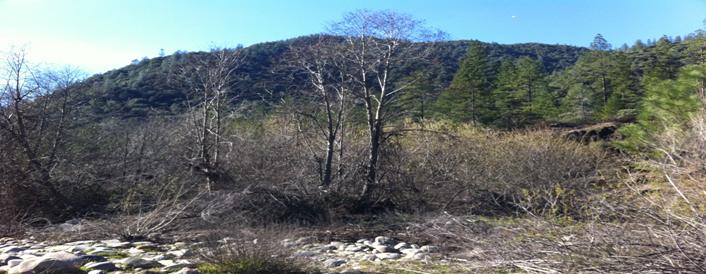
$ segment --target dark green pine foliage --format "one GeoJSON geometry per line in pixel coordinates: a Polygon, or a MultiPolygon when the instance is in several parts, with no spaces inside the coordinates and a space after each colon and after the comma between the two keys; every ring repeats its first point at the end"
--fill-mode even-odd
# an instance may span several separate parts
{"type": "Polygon", "coordinates": [[[636,108],[639,103],[640,88],[638,78],[632,69],[630,60],[625,52],[599,50],[584,53],[574,66],[552,77],[552,85],[561,98],[561,111],[557,119],[564,122],[585,122],[605,120],[629,120],[636,115],[636,108]]]}
{"type": "Polygon", "coordinates": [[[492,97],[494,101],[494,110],[492,117],[493,121],[493,125],[503,128],[510,128],[517,127],[523,119],[521,108],[523,98],[518,97],[518,76],[517,69],[514,62],[510,59],[506,59],[501,62],[498,70],[493,92],[492,93],[492,97]]]}
{"type": "Polygon", "coordinates": [[[691,64],[706,64],[706,27],[705,29],[699,30],[689,36],[688,39],[684,42],[686,45],[686,63],[691,64]]]}
{"type": "Polygon", "coordinates": [[[520,87],[518,95],[521,99],[522,104],[520,108],[526,119],[525,124],[533,123],[541,119],[543,115],[551,113],[553,108],[552,99],[548,96],[547,91],[546,77],[543,71],[542,65],[539,61],[526,57],[516,60],[519,87],[520,87]]]}
{"type": "Polygon", "coordinates": [[[554,101],[552,97],[547,92],[547,86],[541,63],[528,57],[522,57],[515,61],[505,60],[500,64],[492,95],[494,106],[492,114],[488,116],[493,118],[493,125],[504,128],[513,128],[520,127],[532,124],[542,119],[545,115],[550,116],[555,112],[554,101]]]}
{"type": "Polygon", "coordinates": [[[600,118],[604,120],[609,120],[630,121],[634,119],[637,114],[642,94],[642,91],[639,84],[639,79],[631,70],[630,60],[624,52],[614,52],[607,56],[606,69],[609,74],[607,83],[610,89],[607,99],[601,107],[600,112],[600,118]]]}
{"type": "Polygon", "coordinates": [[[490,68],[487,61],[487,57],[485,45],[476,42],[471,45],[457,72],[456,72],[448,89],[441,94],[435,104],[435,109],[438,116],[459,122],[487,123],[492,119],[490,91],[490,68]]]}
{"type": "Polygon", "coordinates": [[[435,99],[438,95],[438,91],[439,89],[431,75],[425,71],[417,71],[405,79],[404,83],[409,83],[400,96],[397,102],[397,106],[402,113],[416,122],[431,118],[432,108],[435,99]]]}
{"type": "Polygon", "coordinates": [[[592,50],[599,51],[609,51],[612,49],[612,45],[601,35],[603,34],[598,33],[594,38],[593,42],[589,45],[592,50]]]}
{"type": "Polygon", "coordinates": [[[659,79],[675,79],[677,76],[680,68],[684,65],[682,61],[681,45],[673,43],[665,36],[658,40],[653,50],[654,53],[651,67],[647,69],[647,76],[659,79]]]}

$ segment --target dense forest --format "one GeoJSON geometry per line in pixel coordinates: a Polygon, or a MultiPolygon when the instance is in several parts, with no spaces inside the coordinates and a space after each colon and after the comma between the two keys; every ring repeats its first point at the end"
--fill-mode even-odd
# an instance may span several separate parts
{"type": "MultiPolygon", "coordinates": [[[[361,241],[339,249],[348,253],[369,250],[373,263],[403,256],[420,264],[387,266],[356,264],[373,272],[407,273],[512,272],[703,272],[706,266],[704,227],[705,129],[706,29],[680,37],[665,37],[616,48],[598,33],[587,47],[531,43],[506,45],[471,40],[449,41],[412,17],[391,11],[359,11],[348,13],[326,33],[234,48],[215,48],[207,52],[182,52],[138,61],[118,69],[84,78],[80,71],[44,69],[28,61],[29,53],[19,50],[7,54],[0,99],[0,236],[60,238],[56,231],[79,221],[92,224],[71,237],[117,237],[126,242],[166,242],[186,239],[200,248],[196,273],[320,273],[324,257],[306,261],[298,248],[312,248],[312,242],[280,246],[286,231],[321,241],[361,241]],[[409,256],[401,249],[413,241],[427,245],[409,256]],[[364,240],[387,232],[394,240],[375,239],[375,245],[364,240]],[[600,138],[584,138],[599,130],[600,138]],[[182,236],[198,230],[200,236],[182,236]]],[[[14,269],[2,258],[0,272],[14,269]]],[[[345,269],[355,260],[347,256],[342,264],[345,269]]],[[[328,254],[329,247],[315,251],[328,254]]]]}

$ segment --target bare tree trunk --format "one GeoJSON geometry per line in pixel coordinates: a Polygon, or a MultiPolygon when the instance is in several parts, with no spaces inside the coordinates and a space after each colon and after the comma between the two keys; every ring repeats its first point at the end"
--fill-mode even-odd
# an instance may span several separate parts
{"type": "Polygon", "coordinates": [[[379,121],[374,121],[369,135],[368,154],[366,181],[360,196],[362,201],[370,201],[371,195],[376,185],[378,184],[377,171],[378,162],[379,158],[382,133],[382,123],[379,121]]]}
{"type": "Polygon", "coordinates": [[[187,157],[189,165],[204,176],[206,190],[210,193],[215,182],[221,178],[220,162],[223,157],[221,147],[223,140],[223,127],[224,111],[229,101],[227,97],[229,87],[236,78],[235,71],[242,62],[239,49],[232,50],[223,48],[224,49],[214,49],[209,53],[204,53],[195,57],[192,61],[181,68],[179,82],[190,88],[193,93],[202,95],[200,109],[192,108],[193,113],[200,113],[200,117],[193,115],[193,130],[190,131],[195,141],[190,150],[191,155],[187,157]]]}
{"type": "MultiPolygon", "coordinates": [[[[332,184],[334,173],[333,169],[337,145],[342,144],[343,124],[345,110],[347,87],[346,75],[338,70],[342,69],[343,60],[340,56],[336,46],[328,41],[322,36],[317,44],[302,46],[292,47],[291,51],[299,69],[304,71],[309,79],[308,85],[300,91],[303,95],[308,96],[315,100],[315,105],[322,105],[313,110],[314,114],[310,113],[311,110],[295,110],[300,116],[309,118],[315,128],[321,131],[321,138],[323,142],[323,156],[319,156],[315,151],[313,156],[317,162],[321,186],[327,188],[332,184]],[[319,119],[318,112],[322,112],[326,119],[323,124],[319,119]]],[[[342,172],[342,164],[343,146],[339,145],[339,154],[338,173],[339,179],[342,172]]]]}

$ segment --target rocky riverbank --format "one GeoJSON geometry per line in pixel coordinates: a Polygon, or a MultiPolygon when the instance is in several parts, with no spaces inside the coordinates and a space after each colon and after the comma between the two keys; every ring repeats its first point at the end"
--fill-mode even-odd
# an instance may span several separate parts
{"type": "MultiPolygon", "coordinates": [[[[51,243],[26,239],[1,238],[0,243],[0,274],[59,273],[117,274],[122,273],[166,273],[189,274],[199,273],[200,255],[204,246],[203,242],[190,243],[182,242],[163,244],[146,241],[122,241],[117,239],[76,241],[63,243],[51,243]]],[[[385,263],[395,261],[431,261],[439,258],[437,247],[428,245],[422,246],[410,243],[400,242],[386,236],[380,236],[373,239],[361,239],[355,242],[347,242],[335,241],[327,243],[320,243],[313,237],[303,237],[296,239],[285,239],[281,241],[282,247],[292,250],[292,259],[300,259],[308,261],[316,267],[330,273],[347,272],[351,273],[360,272],[364,265],[385,263]]],[[[217,242],[223,245],[228,245],[231,239],[226,238],[217,242]]],[[[256,240],[252,245],[258,245],[256,240]]]]}

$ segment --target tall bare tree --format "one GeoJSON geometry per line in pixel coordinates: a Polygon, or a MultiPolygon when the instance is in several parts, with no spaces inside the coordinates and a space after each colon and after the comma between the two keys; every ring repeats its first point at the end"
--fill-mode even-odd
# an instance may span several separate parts
{"type": "Polygon", "coordinates": [[[188,93],[193,95],[189,102],[199,102],[194,105],[190,105],[190,134],[194,137],[193,147],[189,148],[190,153],[187,157],[188,162],[191,167],[205,175],[206,179],[206,187],[209,192],[212,186],[212,182],[224,176],[220,165],[223,155],[223,135],[224,129],[223,122],[230,104],[235,98],[229,88],[237,81],[236,71],[242,61],[241,49],[215,48],[209,53],[201,53],[194,55],[190,61],[181,68],[179,81],[189,89],[188,93]]]}
{"type": "Polygon", "coordinates": [[[333,162],[338,148],[339,165],[338,172],[340,177],[342,172],[343,136],[344,119],[346,112],[350,90],[350,77],[342,70],[343,62],[339,55],[340,45],[340,40],[334,37],[319,34],[315,43],[305,43],[292,45],[290,51],[293,55],[297,67],[307,78],[307,84],[299,91],[307,98],[311,98],[315,107],[314,111],[297,111],[298,115],[303,116],[313,123],[322,138],[324,145],[324,157],[316,157],[319,164],[319,173],[322,186],[327,187],[332,183],[333,173],[333,162]]]}
{"type": "Polygon", "coordinates": [[[31,184],[25,187],[47,192],[52,200],[60,206],[66,206],[70,204],[67,199],[57,187],[53,171],[60,163],[63,149],[66,142],[66,134],[70,121],[73,99],[72,85],[81,80],[85,75],[75,68],[66,68],[54,71],[48,70],[43,71],[31,65],[24,50],[17,50],[9,53],[6,58],[3,74],[5,82],[0,87],[0,130],[20,149],[20,153],[12,158],[15,167],[23,178],[18,178],[17,183],[23,182],[31,184]]]}
{"type": "Polygon", "coordinates": [[[372,191],[379,181],[378,168],[382,145],[385,139],[385,125],[394,114],[390,110],[398,95],[405,90],[409,83],[393,83],[392,76],[405,60],[425,57],[426,52],[414,51],[410,46],[412,42],[432,42],[444,37],[442,32],[433,32],[424,26],[423,22],[408,15],[389,11],[380,11],[358,10],[344,15],[342,20],[329,26],[330,33],[344,37],[346,46],[341,52],[347,61],[347,67],[346,71],[353,82],[355,95],[364,103],[367,120],[368,144],[368,158],[366,166],[366,182],[360,194],[361,200],[370,200],[372,191]]]}

